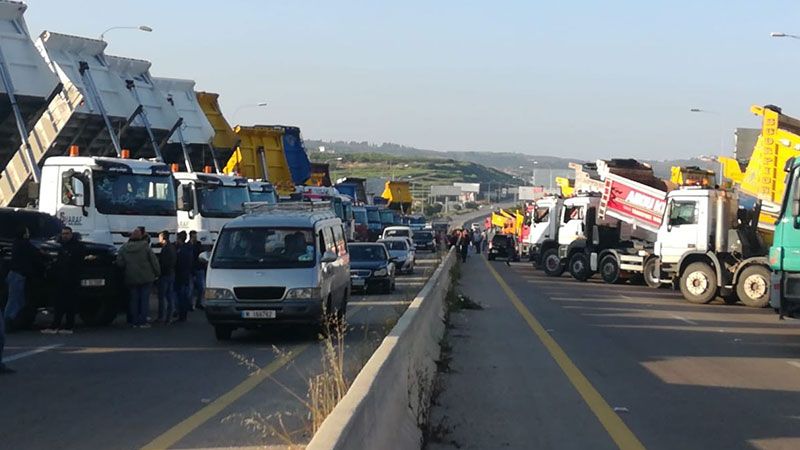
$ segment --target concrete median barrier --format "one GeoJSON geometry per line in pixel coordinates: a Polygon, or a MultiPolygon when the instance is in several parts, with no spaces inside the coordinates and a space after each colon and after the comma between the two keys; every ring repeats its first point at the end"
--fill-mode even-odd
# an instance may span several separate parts
{"type": "Polygon", "coordinates": [[[312,450],[335,449],[420,449],[422,435],[420,425],[427,415],[432,388],[436,373],[436,362],[440,355],[440,341],[444,334],[445,297],[450,284],[450,270],[456,260],[455,253],[451,250],[384,340],[357,376],[348,392],[325,420],[306,448],[312,450]]]}

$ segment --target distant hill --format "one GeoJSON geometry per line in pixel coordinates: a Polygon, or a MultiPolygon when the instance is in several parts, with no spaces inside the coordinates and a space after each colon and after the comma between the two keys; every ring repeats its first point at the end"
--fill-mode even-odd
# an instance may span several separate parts
{"type": "MultiPolygon", "coordinates": [[[[378,145],[365,142],[357,142],[306,140],[306,146],[312,159],[318,159],[320,155],[324,155],[327,160],[330,156],[327,152],[333,151],[338,156],[357,154],[382,154],[396,157],[411,158],[445,159],[478,164],[518,176],[529,173],[536,160],[538,168],[567,169],[570,162],[583,162],[574,159],[509,152],[463,151],[441,151],[422,149],[390,143],[385,143],[378,145]],[[319,146],[324,146],[326,150],[325,155],[318,152],[319,146]]],[[[696,166],[707,169],[718,170],[718,164],[697,159],[681,159],[677,160],[644,160],[652,165],[656,176],[667,178],[670,174],[670,169],[672,165],[691,166],[696,166]]],[[[625,155],[598,155],[598,158],[623,157],[625,155]]]]}

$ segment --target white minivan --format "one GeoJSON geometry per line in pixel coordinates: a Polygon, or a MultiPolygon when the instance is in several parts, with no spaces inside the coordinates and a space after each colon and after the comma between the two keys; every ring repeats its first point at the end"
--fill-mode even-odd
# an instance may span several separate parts
{"type": "Polygon", "coordinates": [[[321,326],[344,317],[350,293],[350,273],[348,249],[342,223],[331,208],[321,208],[307,204],[282,204],[278,203],[244,215],[227,223],[222,229],[211,253],[200,256],[208,262],[205,295],[205,310],[208,321],[214,326],[217,339],[228,340],[236,328],[257,328],[279,323],[313,324],[321,326]]]}

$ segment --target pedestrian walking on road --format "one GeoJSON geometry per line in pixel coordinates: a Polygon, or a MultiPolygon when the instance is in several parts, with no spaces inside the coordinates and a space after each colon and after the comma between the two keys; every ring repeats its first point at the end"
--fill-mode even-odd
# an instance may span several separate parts
{"type": "Polygon", "coordinates": [[[460,237],[459,244],[459,249],[462,260],[462,262],[466,263],[468,255],[470,244],[470,235],[467,230],[463,230],[460,237]]]}
{"type": "Polygon", "coordinates": [[[192,272],[194,265],[194,250],[186,241],[186,231],[182,231],[177,234],[176,243],[175,289],[177,298],[178,322],[186,322],[188,312],[191,306],[190,291],[192,272]]]}
{"type": "Polygon", "coordinates": [[[149,298],[154,281],[160,277],[160,268],[157,258],[150,248],[149,240],[142,236],[141,230],[137,228],[132,231],[130,240],[121,247],[117,256],[116,263],[124,272],[124,281],[130,292],[129,311],[132,326],[139,328],[149,328],[147,321],[147,315],[149,308],[149,298]]]}
{"type": "Polygon", "coordinates": [[[8,298],[4,313],[6,325],[12,325],[9,329],[13,329],[14,322],[25,305],[26,299],[26,282],[34,275],[41,264],[41,253],[30,241],[30,234],[27,227],[21,227],[17,232],[17,236],[13,244],[11,252],[11,258],[9,264],[9,270],[6,280],[8,288],[8,298]]]}
{"type": "Polygon", "coordinates": [[[166,230],[159,233],[159,240],[160,252],[157,257],[160,269],[160,276],[157,283],[158,295],[158,312],[157,321],[167,324],[171,321],[173,313],[176,311],[176,295],[174,287],[175,281],[175,269],[177,256],[175,245],[170,242],[170,232],[166,230]]]}
{"type": "Polygon", "coordinates": [[[56,287],[54,302],[55,306],[55,313],[50,327],[42,330],[43,334],[72,334],[74,326],[77,303],[77,296],[80,283],[80,273],[85,260],[95,258],[86,254],[85,245],[77,238],[70,227],[64,226],[61,231],[59,241],[60,247],[57,254],[54,270],[56,287]],[[61,328],[63,319],[65,319],[64,328],[61,328]]]}
{"type": "Polygon", "coordinates": [[[192,295],[194,304],[194,308],[202,310],[203,308],[203,302],[205,285],[206,269],[206,264],[201,261],[199,256],[203,251],[203,247],[197,238],[197,231],[193,230],[189,232],[189,243],[193,250],[194,261],[192,279],[192,295]]]}
{"type": "Polygon", "coordinates": [[[472,243],[476,254],[481,254],[482,242],[482,237],[481,233],[477,230],[473,231],[472,239],[472,243]]]}
{"type": "Polygon", "coordinates": [[[460,230],[453,230],[448,239],[448,250],[453,247],[457,245],[460,237],[460,230]]]}

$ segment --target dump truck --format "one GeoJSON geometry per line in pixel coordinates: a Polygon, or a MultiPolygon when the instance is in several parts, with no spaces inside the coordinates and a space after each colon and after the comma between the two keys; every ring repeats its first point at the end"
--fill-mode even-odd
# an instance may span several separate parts
{"type": "Polygon", "coordinates": [[[366,192],[366,178],[346,177],[337,180],[337,182],[335,186],[340,193],[350,196],[354,200],[355,204],[362,205],[366,205],[368,202],[368,198],[366,192]]]}
{"type": "Polygon", "coordinates": [[[542,246],[545,242],[556,243],[555,239],[557,235],[559,224],[559,220],[558,215],[561,210],[563,203],[563,199],[556,196],[548,196],[538,199],[535,203],[534,209],[531,213],[531,223],[526,241],[525,242],[528,248],[528,255],[529,261],[533,262],[535,266],[541,266],[543,253],[550,248],[542,246]]]}
{"type": "Polygon", "coordinates": [[[769,242],[772,238],[776,220],[780,212],[785,190],[784,167],[794,158],[800,155],[800,120],[784,114],[780,107],[772,105],[759,106],[753,105],[750,112],[762,117],[761,131],[749,160],[741,161],[728,157],[720,156],[719,160],[723,168],[723,176],[731,182],[740,194],[757,198],[763,203],[759,222],[765,238],[769,242]]]}
{"type": "Polygon", "coordinates": [[[404,213],[410,210],[412,202],[412,198],[410,190],[409,183],[405,181],[392,181],[390,180],[385,183],[385,188],[381,196],[381,197],[387,201],[387,208],[400,211],[404,213]]]}
{"type": "Polygon", "coordinates": [[[210,248],[214,243],[223,225],[232,219],[244,213],[244,204],[250,201],[248,185],[248,180],[240,176],[226,175],[218,171],[219,164],[216,150],[212,144],[215,132],[199,104],[193,80],[165,78],[153,78],[154,84],[161,90],[165,100],[172,106],[183,123],[169,139],[164,151],[165,161],[171,165],[174,179],[178,182],[177,195],[177,207],[178,229],[182,231],[197,231],[198,239],[205,248],[210,248]]]}
{"type": "Polygon", "coordinates": [[[215,154],[215,159],[220,163],[224,163],[228,161],[238,146],[239,138],[233,130],[230,124],[224,116],[218,101],[220,94],[202,91],[195,93],[199,105],[208,122],[211,126],[214,132],[210,145],[214,150],[215,154]]]}
{"type": "Polygon", "coordinates": [[[775,226],[773,243],[769,250],[768,262],[772,271],[771,278],[770,305],[783,316],[797,317],[800,310],[800,251],[800,192],[800,158],[796,157],[789,159],[785,169],[787,181],[784,191],[784,196],[775,226]]]}
{"type": "Polygon", "coordinates": [[[257,126],[236,126],[234,130],[239,140],[239,145],[225,165],[223,173],[236,174],[252,180],[265,180],[271,183],[279,196],[286,197],[295,192],[296,183],[294,183],[284,148],[284,135],[286,131],[284,127],[256,125],[257,126]]]}

